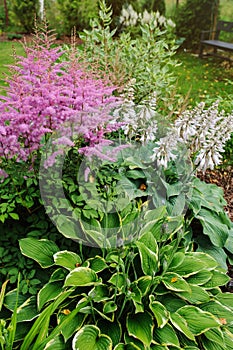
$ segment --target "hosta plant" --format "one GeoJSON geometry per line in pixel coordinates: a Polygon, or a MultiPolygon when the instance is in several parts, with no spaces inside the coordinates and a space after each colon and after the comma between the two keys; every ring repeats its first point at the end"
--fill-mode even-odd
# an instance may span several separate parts
{"type": "MultiPolygon", "coordinates": [[[[128,245],[109,249],[103,249],[83,247],[76,243],[76,251],[60,251],[54,242],[43,239],[25,238],[20,241],[20,247],[23,254],[35,260],[44,268],[53,269],[49,282],[39,292],[36,299],[19,299],[19,306],[17,314],[18,328],[15,338],[21,342],[20,350],[57,348],[62,349],[158,349],[232,349],[233,335],[231,325],[233,321],[232,294],[222,292],[220,287],[225,285],[229,280],[224,271],[211,256],[202,252],[193,252],[185,238],[187,234],[182,216],[168,216],[165,206],[147,211],[144,216],[144,225],[140,230],[138,239],[128,245]],[[23,326],[30,324],[29,331],[22,332],[23,326]]],[[[15,290],[5,295],[5,306],[11,309],[15,306],[15,290]]]]}

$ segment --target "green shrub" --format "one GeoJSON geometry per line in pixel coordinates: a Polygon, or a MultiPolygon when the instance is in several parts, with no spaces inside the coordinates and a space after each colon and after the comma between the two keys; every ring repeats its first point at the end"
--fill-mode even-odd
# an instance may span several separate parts
{"type": "Polygon", "coordinates": [[[213,13],[215,6],[215,1],[211,0],[187,0],[186,2],[178,7],[177,13],[175,18],[176,26],[176,32],[177,36],[185,39],[182,45],[186,48],[197,49],[199,44],[201,31],[206,30],[210,30],[213,24],[213,13]]]}
{"type": "Polygon", "coordinates": [[[15,22],[20,24],[22,28],[22,31],[28,33],[32,33],[34,28],[35,16],[37,15],[38,7],[38,0],[12,0],[9,8],[10,12],[9,14],[11,19],[11,22],[15,24],[15,22]]]}

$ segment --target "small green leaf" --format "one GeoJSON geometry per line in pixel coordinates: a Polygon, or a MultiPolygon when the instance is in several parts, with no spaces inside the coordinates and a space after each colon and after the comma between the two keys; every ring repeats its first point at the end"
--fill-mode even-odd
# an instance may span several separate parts
{"type": "Polygon", "coordinates": [[[149,347],[151,343],[153,338],[152,334],[153,328],[153,321],[151,316],[149,313],[145,312],[146,313],[129,314],[127,317],[126,324],[128,332],[129,335],[134,337],[140,340],[144,344],[148,347],[149,347]]]}
{"type": "Polygon", "coordinates": [[[89,268],[85,267],[77,267],[68,274],[65,281],[65,286],[90,286],[100,282],[97,275],[94,271],[89,268]]]}
{"type": "Polygon", "coordinates": [[[86,325],[80,329],[73,338],[72,347],[73,350],[111,350],[112,348],[112,342],[110,337],[106,335],[101,334],[99,328],[93,325],[86,325]]]}
{"type": "Polygon", "coordinates": [[[116,311],[117,309],[117,305],[113,302],[115,301],[109,301],[105,303],[103,308],[103,312],[104,314],[108,313],[112,313],[116,311]]]}

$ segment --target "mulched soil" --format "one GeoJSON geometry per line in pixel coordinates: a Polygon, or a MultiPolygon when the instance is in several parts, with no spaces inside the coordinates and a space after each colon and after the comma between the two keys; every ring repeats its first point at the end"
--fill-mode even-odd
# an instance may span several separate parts
{"type": "Polygon", "coordinates": [[[223,189],[224,195],[225,201],[226,199],[227,204],[225,208],[226,211],[231,220],[233,221],[233,167],[229,167],[227,168],[222,170],[218,170],[210,171],[212,170],[207,170],[205,174],[198,174],[198,177],[205,182],[215,184],[223,189]]]}

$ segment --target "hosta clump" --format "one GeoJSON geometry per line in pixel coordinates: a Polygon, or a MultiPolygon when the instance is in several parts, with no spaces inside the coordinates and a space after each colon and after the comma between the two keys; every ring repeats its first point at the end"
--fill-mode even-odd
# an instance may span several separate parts
{"type": "MultiPolygon", "coordinates": [[[[144,225],[141,229],[138,240],[126,246],[104,250],[77,246],[77,252],[60,251],[52,241],[27,238],[20,240],[20,247],[23,254],[35,260],[44,268],[54,269],[49,281],[40,291],[37,296],[37,308],[29,301],[20,307],[18,312],[19,326],[25,323],[24,309],[37,316],[27,334],[21,334],[21,350],[33,348],[38,350],[58,346],[62,349],[99,349],[171,349],[232,349],[233,336],[231,326],[233,321],[232,294],[222,293],[220,287],[226,284],[229,279],[214,259],[205,253],[191,251],[185,240],[186,233],[182,216],[176,217],[168,217],[165,206],[147,211],[144,216],[144,225]]],[[[12,296],[10,292],[5,298],[5,306],[10,303],[12,296]]]]}

